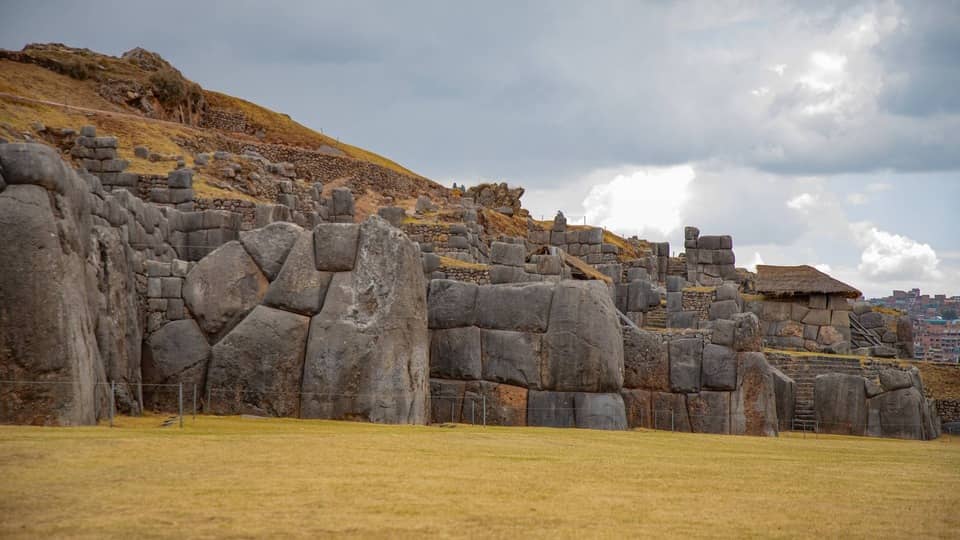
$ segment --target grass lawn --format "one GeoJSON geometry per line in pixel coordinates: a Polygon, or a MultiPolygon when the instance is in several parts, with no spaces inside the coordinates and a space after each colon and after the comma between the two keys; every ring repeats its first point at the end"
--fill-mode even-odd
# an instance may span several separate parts
{"type": "Polygon", "coordinates": [[[960,527],[960,438],[923,442],[828,436],[802,438],[794,433],[775,438],[697,435],[654,431],[608,432],[574,429],[390,426],[343,422],[201,416],[195,422],[187,417],[184,429],[159,427],[162,417],[120,418],[116,427],[73,428],[0,427],[0,537],[163,537],[358,536],[687,537],[958,537],[960,527]]]}

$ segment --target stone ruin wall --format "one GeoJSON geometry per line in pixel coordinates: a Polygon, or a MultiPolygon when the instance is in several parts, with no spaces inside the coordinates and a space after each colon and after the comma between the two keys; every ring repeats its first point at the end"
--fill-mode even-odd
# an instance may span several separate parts
{"type": "MultiPolygon", "coordinates": [[[[139,328],[144,337],[143,382],[156,381],[186,380],[208,390],[203,406],[214,412],[251,412],[255,414],[357,418],[378,421],[422,422],[427,420],[427,413],[418,413],[421,402],[426,412],[429,392],[416,390],[417,382],[399,375],[390,380],[391,388],[401,395],[385,416],[371,416],[369,404],[357,395],[334,399],[335,389],[311,386],[302,374],[310,370],[298,369],[313,358],[316,377],[323,381],[358,368],[350,364],[341,366],[344,350],[329,350],[325,344],[311,345],[304,330],[304,340],[294,339],[279,343],[270,341],[269,335],[281,327],[286,334],[298,335],[297,328],[312,328],[319,316],[329,325],[342,321],[343,315],[322,317],[332,290],[342,293],[330,309],[340,313],[363,312],[362,303],[356,296],[365,286],[344,275],[355,276],[361,267],[322,270],[315,251],[310,259],[308,245],[317,243],[315,236],[325,229],[336,230],[339,225],[322,225],[312,232],[288,223],[278,223],[266,229],[248,231],[240,215],[233,212],[209,210],[197,212],[180,211],[171,203],[157,205],[146,203],[131,195],[130,186],[112,185],[109,192],[98,179],[90,175],[80,175],[64,170],[63,174],[68,190],[55,181],[52,185],[67,201],[88,199],[86,203],[75,203],[81,215],[89,210],[89,220],[104,230],[119,229],[121,246],[130,245],[130,261],[125,254],[97,264],[128,264],[127,280],[114,285],[111,301],[123,302],[121,290],[135,288],[138,292],[137,308],[109,310],[127,321],[103,321],[103,328],[113,326],[113,335],[134,335],[133,327],[139,328]],[[253,241],[245,242],[242,234],[266,235],[277,234],[282,229],[290,239],[290,251],[276,260],[276,277],[269,278],[262,254],[258,259],[253,241]],[[198,299],[197,292],[213,289],[224,272],[236,274],[236,281],[244,284],[235,295],[224,291],[198,299]],[[274,377],[251,377],[250,357],[253,353],[258,357],[269,356],[274,364],[274,377]],[[182,354],[175,358],[169,357],[172,350],[189,352],[187,365],[182,354]],[[303,298],[315,298],[319,293],[321,300],[316,306],[311,300],[303,307],[303,298]],[[349,286],[334,287],[335,280],[351,282],[349,286]],[[329,401],[313,398],[308,405],[306,395],[327,397],[329,401]],[[131,327],[129,331],[121,330],[124,325],[131,327]],[[209,257],[208,252],[221,245],[209,257]],[[178,340],[187,340],[171,347],[178,340]]],[[[436,328],[432,321],[430,343],[418,347],[397,337],[393,340],[401,344],[390,350],[412,351],[410,355],[426,357],[430,350],[432,385],[438,388],[438,403],[450,394],[449,387],[453,385],[452,403],[466,403],[468,392],[489,398],[492,409],[486,410],[493,422],[515,422],[520,416],[509,417],[508,411],[517,416],[523,408],[524,422],[534,421],[534,425],[578,425],[595,427],[646,426],[662,427],[657,415],[669,410],[673,429],[683,429],[684,419],[691,431],[768,434],[775,433],[779,423],[777,410],[791,390],[776,390],[790,387],[791,382],[761,361],[762,355],[745,355],[758,352],[759,347],[753,345],[747,350],[731,341],[724,345],[725,334],[731,330],[736,337],[741,320],[749,320],[740,310],[739,301],[736,310],[723,308],[733,300],[716,298],[722,304],[711,302],[703,328],[666,334],[637,329],[629,325],[622,328],[614,317],[613,327],[633,338],[617,338],[622,359],[621,384],[615,386],[616,378],[595,386],[581,384],[591,377],[600,377],[596,366],[579,366],[576,361],[550,364],[564,356],[563,347],[557,346],[572,333],[601,331],[579,316],[580,309],[563,309],[564,303],[559,303],[559,319],[554,316],[555,295],[563,295],[576,305],[611,305],[628,314],[640,315],[660,308],[661,293],[651,275],[654,268],[659,276],[667,265],[666,253],[661,257],[658,251],[653,268],[599,262],[596,267],[612,278],[613,283],[605,288],[598,282],[559,281],[566,275],[543,270],[560,262],[555,255],[536,255],[528,260],[524,243],[519,243],[497,242],[491,244],[489,255],[492,265],[511,278],[503,281],[488,271],[487,279],[504,284],[477,286],[479,299],[482,289],[492,291],[484,294],[512,296],[517,288],[549,290],[551,299],[544,326],[531,330],[510,320],[511,316],[523,320],[532,315],[504,300],[505,309],[515,311],[506,322],[475,323],[470,330],[461,330],[473,343],[475,334],[480,335],[480,376],[476,378],[458,378],[436,366],[444,366],[443,352],[455,347],[441,338],[449,328],[436,328]],[[521,382],[495,373],[516,368],[511,359],[514,352],[533,356],[540,364],[539,381],[521,382]],[[507,347],[499,357],[493,353],[497,339],[510,337],[532,344],[528,347],[507,347]],[[737,396],[744,384],[761,385],[748,393],[754,400],[746,404],[737,396]],[[722,375],[729,380],[731,371],[736,382],[723,387],[708,379],[722,375]],[[570,386],[552,382],[567,376],[579,382],[570,386]],[[636,344],[653,340],[662,345],[650,348],[636,344]],[[513,280],[522,273],[522,281],[537,281],[519,285],[513,280]],[[547,416],[537,417],[540,410],[548,411],[547,416]],[[708,418],[716,419],[717,424],[707,425],[708,418]],[[658,351],[663,349],[667,350],[665,359],[658,351]],[[493,346],[485,352],[484,343],[493,346]],[[553,331],[555,319],[559,326],[553,331]],[[498,332],[504,335],[490,337],[498,332]],[[633,345],[624,345],[624,339],[633,345]],[[539,342],[539,350],[533,343],[539,342]]],[[[103,366],[63,365],[59,374],[82,367],[80,388],[74,388],[70,398],[53,394],[40,398],[52,403],[61,400],[55,416],[39,420],[63,423],[88,422],[103,411],[103,394],[96,382],[111,379],[118,368],[131,376],[125,379],[128,410],[135,412],[137,400],[132,389],[139,375],[134,367],[140,346],[130,340],[120,348],[97,336],[97,345],[103,366]],[[77,395],[85,397],[78,404],[77,395]]],[[[28,145],[8,145],[3,149],[11,154],[13,166],[7,173],[12,183],[45,185],[27,170],[37,164],[15,164],[27,154],[44,154],[43,150],[21,148],[28,145]]],[[[383,241],[377,249],[369,248],[368,253],[387,251],[386,246],[410,246],[417,262],[412,265],[417,270],[408,276],[413,280],[423,278],[428,252],[417,253],[413,245],[397,232],[389,242],[383,241]]],[[[683,295],[681,290],[681,311],[696,311],[702,318],[704,295],[683,295]]],[[[165,396],[148,393],[143,400],[151,407],[168,408],[165,396]]],[[[167,189],[190,189],[181,185],[176,171],[167,177],[167,189]]],[[[60,163],[59,158],[50,151],[51,156],[41,157],[41,165],[56,168],[51,162],[60,163]]],[[[494,311],[476,309],[475,317],[499,317],[494,311]]],[[[757,330],[743,331],[752,344],[761,333],[757,330]]],[[[393,230],[374,222],[362,225],[376,230],[393,230]]],[[[368,362],[377,353],[366,350],[358,354],[368,362]]],[[[385,279],[383,275],[371,277],[367,283],[379,283],[385,279]]],[[[76,223],[60,226],[65,230],[77,230],[76,223]]],[[[423,286],[405,288],[426,292],[427,286],[425,280],[423,286]]],[[[83,234],[77,234],[73,242],[83,244],[83,234]]],[[[416,299],[398,300],[400,304],[416,303],[416,299]]],[[[122,173],[106,178],[117,183],[122,173]]],[[[82,355],[64,356],[68,363],[82,355]]],[[[105,316],[89,313],[89,321],[105,316]]],[[[333,252],[342,251],[333,240],[333,252]]],[[[357,261],[365,250],[357,248],[357,261]]],[[[609,374],[609,365],[599,371],[609,374]]],[[[434,410],[435,415],[443,415],[443,410],[434,410]]],[[[125,272],[111,272],[122,277],[125,272]]],[[[466,271],[463,276],[476,276],[466,271]]],[[[399,274],[392,268],[390,275],[399,274]]],[[[90,298],[86,303],[97,304],[90,298]]],[[[89,327],[101,325],[99,321],[89,327]]],[[[460,418],[465,414],[461,407],[460,418]]]]}

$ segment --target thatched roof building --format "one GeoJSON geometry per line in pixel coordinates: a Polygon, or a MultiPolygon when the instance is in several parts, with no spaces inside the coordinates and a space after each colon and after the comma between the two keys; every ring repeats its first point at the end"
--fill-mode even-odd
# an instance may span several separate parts
{"type": "Polygon", "coordinates": [[[755,289],[757,293],[773,297],[807,296],[816,294],[831,295],[838,295],[848,298],[857,298],[861,296],[860,291],[808,265],[788,266],[758,265],[755,289]]]}

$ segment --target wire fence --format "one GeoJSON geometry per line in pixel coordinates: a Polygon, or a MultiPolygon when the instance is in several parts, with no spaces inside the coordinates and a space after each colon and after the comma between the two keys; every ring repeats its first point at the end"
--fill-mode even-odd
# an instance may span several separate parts
{"type": "MultiPolygon", "coordinates": [[[[410,393],[392,395],[387,393],[371,394],[291,391],[248,388],[242,386],[201,388],[198,384],[182,382],[165,384],[130,382],[104,382],[0,380],[0,424],[37,424],[35,416],[45,408],[56,411],[67,409],[79,393],[93,390],[95,415],[113,428],[117,415],[139,416],[144,411],[171,415],[163,425],[184,427],[185,418],[195,420],[198,414],[350,419],[357,416],[350,411],[378,407],[404,409],[417,399],[410,393]]],[[[434,395],[426,398],[429,420],[436,424],[450,424],[559,427],[616,427],[619,423],[616,410],[602,407],[577,406],[572,395],[553,406],[535,406],[531,401],[519,406],[484,393],[469,392],[457,395],[434,395]]],[[[627,427],[669,431],[720,434],[748,432],[746,416],[737,414],[697,414],[681,408],[658,409],[626,407],[627,427]]],[[[885,418],[880,429],[870,424],[792,418],[779,422],[778,431],[802,437],[818,438],[819,434],[869,435],[915,439],[928,437],[932,430],[939,431],[936,418],[921,422],[895,422],[885,418]]],[[[950,434],[942,433],[947,443],[953,438],[950,434]]]]}

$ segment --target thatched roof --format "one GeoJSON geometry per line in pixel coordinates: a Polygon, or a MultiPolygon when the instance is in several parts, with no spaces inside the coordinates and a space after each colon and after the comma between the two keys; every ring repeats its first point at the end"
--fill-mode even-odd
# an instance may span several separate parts
{"type": "Polygon", "coordinates": [[[598,280],[608,284],[612,284],[612,279],[608,276],[600,272],[593,267],[577,257],[561,251],[564,263],[571,268],[572,274],[575,279],[598,280]]]}
{"type": "Polygon", "coordinates": [[[816,294],[839,294],[849,298],[857,298],[861,296],[860,291],[808,265],[787,266],[757,265],[756,291],[761,294],[771,296],[798,296],[816,294]]]}

